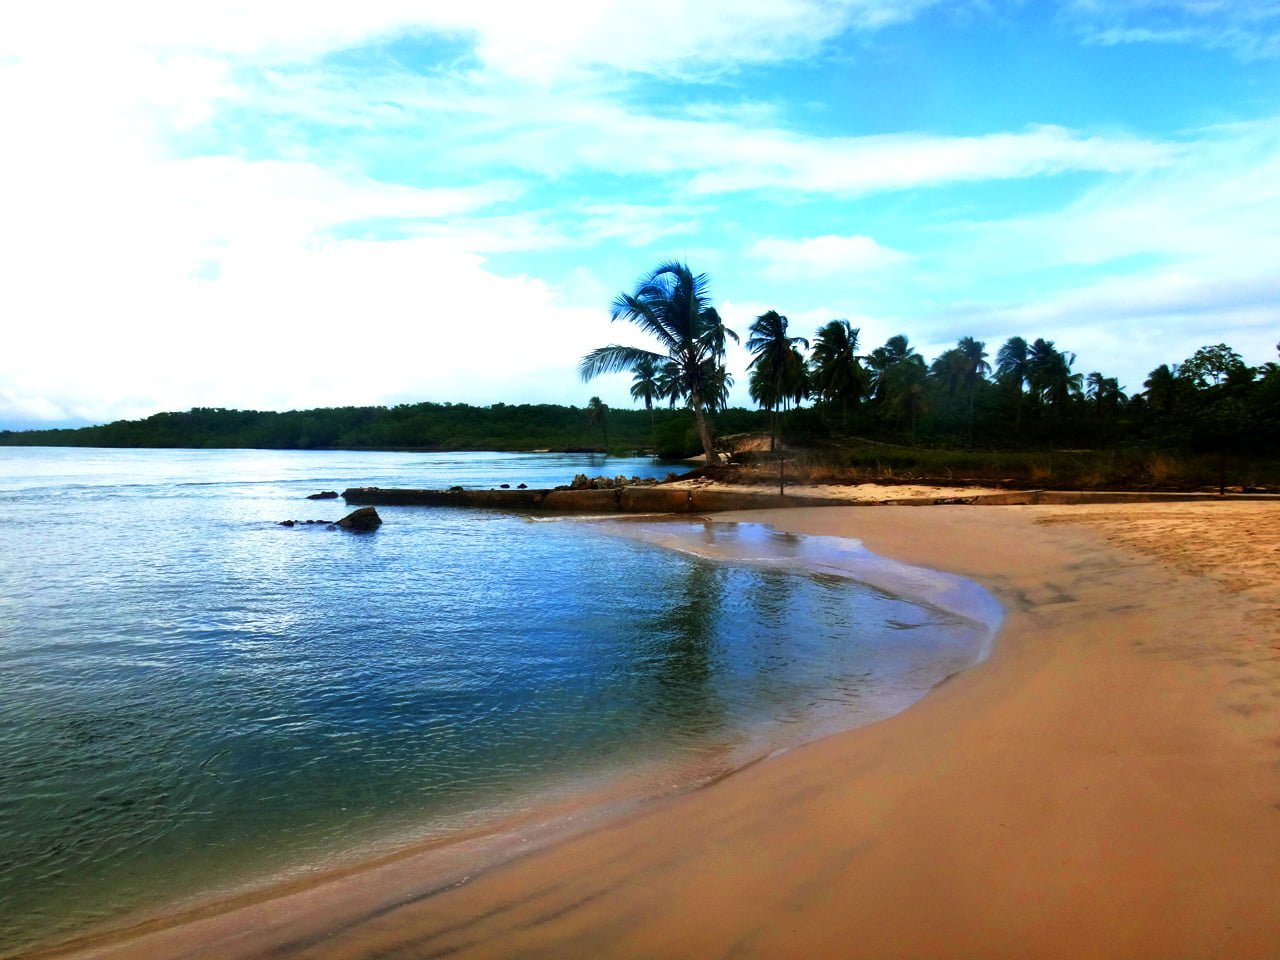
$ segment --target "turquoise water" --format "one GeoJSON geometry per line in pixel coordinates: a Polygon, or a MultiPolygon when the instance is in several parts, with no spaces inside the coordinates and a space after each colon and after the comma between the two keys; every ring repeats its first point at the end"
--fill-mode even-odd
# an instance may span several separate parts
{"type": "MultiPolygon", "coordinates": [[[[825,572],[712,559],[655,545],[610,524],[544,521],[498,512],[380,506],[385,525],[373,534],[276,525],[282,519],[334,519],[346,512],[341,502],[307,501],[306,493],[349,486],[550,485],[586,473],[666,475],[666,466],[582,455],[0,449],[0,951],[60,937],[155,906],[286,874],[292,868],[479,824],[552,788],[644,764],[684,764],[691,756],[743,757],[793,743],[834,722],[895,710],[980,654],[988,628],[825,572]]],[[[718,524],[714,540],[758,552],[795,551],[798,540],[718,524]]],[[[678,540],[712,528],[686,521],[658,528],[678,540]]]]}

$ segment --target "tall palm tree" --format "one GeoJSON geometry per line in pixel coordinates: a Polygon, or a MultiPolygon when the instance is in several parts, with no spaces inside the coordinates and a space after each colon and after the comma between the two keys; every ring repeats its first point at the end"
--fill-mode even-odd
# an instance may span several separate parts
{"type": "Polygon", "coordinates": [[[898,363],[918,356],[905,335],[894,335],[887,340],[884,346],[876,348],[866,358],[867,367],[870,372],[874,393],[877,399],[882,399],[881,381],[884,374],[889,368],[898,363]]]}
{"type": "Polygon", "coordinates": [[[1038,338],[1030,348],[1028,360],[1032,390],[1060,416],[1069,399],[1082,393],[1082,374],[1070,372],[1076,356],[1056,349],[1053,342],[1038,338]]]}
{"type": "Polygon", "coordinates": [[[817,331],[813,342],[810,376],[811,387],[824,403],[840,405],[842,425],[846,422],[848,407],[860,401],[866,388],[867,376],[856,354],[860,330],[852,327],[848,320],[832,320],[817,331]]]}
{"type": "Polygon", "coordinates": [[[711,305],[706,274],[693,274],[685,263],[665,262],[638,283],[634,293],[620,293],[612,305],[611,320],[628,320],[655,339],[665,353],[616,344],[598,348],[581,359],[578,371],[585,381],[602,374],[633,370],[645,357],[662,366],[664,374],[669,374],[671,396],[684,401],[692,411],[708,463],[716,460],[708,414],[722,405],[732,381],[724,366],[727,339],[737,340],[737,334],[725,327],[717,311],[711,305]]]}
{"type": "Polygon", "coordinates": [[[1024,338],[1017,336],[1009,338],[997,353],[996,377],[999,382],[1014,391],[1015,399],[1015,430],[1020,434],[1023,403],[1023,387],[1029,384],[1030,370],[1028,345],[1024,338]]]}
{"type": "Polygon", "coordinates": [[[788,319],[771,309],[755,319],[750,328],[751,335],[746,344],[753,357],[749,365],[750,375],[749,389],[753,399],[772,414],[771,452],[777,449],[778,411],[786,409],[791,402],[800,402],[808,392],[807,374],[805,362],[796,345],[801,343],[808,350],[808,339],[788,336],[788,319]]]}
{"type": "Polygon", "coordinates": [[[963,353],[957,348],[950,348],[938,356],[930,365],[929,374],[942,388],[945,393],[952,396],[960,392],[964,383],[964,372],[966,364],[966,359],[963,353]]]}
{"type": "Polygon", "coordinates": [[[927,372],[923,358],[913,352],[890,364],[881,372],[877,385],[877,397],[893,417],[909,426],[911,439],[914,443],[917,422],[928,410],[928,401],[926,389],[927,372]]]}
{"type": "Polygon", "coordinates": [[[1163,364],[1151,371],[1145,384],[1148,408],[1159,416],[1168,416],[1173,412],[1179,398],[1179,386],[1181,382],[1178,377],[1178,365],[1163,364]]]}
{"type": "Polygon", "coordinates": [[[607,457],[609,446],[607,423],[607,416],[608,408],[598,396],[592,396],[587,405],[587,412],[588,422],[593,426],[601,427],[604,437],[605,453],[607,457]]]}
{"type": "Polygon", "coordinates": [[[1097,412],[1101,415],[1103,402],[1107,389],[1106,378],[1099,370],[1089,373],[1085,380],[1087,398],[1094,404],[1097,412]]]}
{"type": "Polygon", "coordinates": [[[629,392],[632,399],[642,401],[650,416],[651,426],[651,432],[654,425],[654,400],[661,396],[657,361],[650,357],[645,357],[637,361],[633,368],[633,382],[629,392]]]}
{"type": "Polygon", "coordinates": [[[964,336],[958,341],[956,349],[962,358],[961,375],[962,384],[968,395],[968,425],[969,445],[973,444],[975,401],[979,387],[991,370],[990,364],[986,360],[985,343],[970,336],[964,336]]]}

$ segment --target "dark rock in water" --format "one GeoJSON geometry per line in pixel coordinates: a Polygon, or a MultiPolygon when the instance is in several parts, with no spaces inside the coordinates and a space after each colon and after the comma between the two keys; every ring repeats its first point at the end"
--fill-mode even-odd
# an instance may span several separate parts
{"type": "Polygon", "coordinates": [[[336,499],[340,495],[335,491],[324,491],[306,496],[308,500],[336,499]]]}
{"type": "Polygon", "coordinates": [[[297,521],[291,520],[280,521],[279,525],[289,527],[293,527],[297,521]]]}
{"type": "Polygon", "coordinates": [[[527,484],[523,483],[520,483],[517,487],[517,489],[527,489],[527,484]]]}
{"type": "Polygon", "coordinates": [[[452,493],[459,493],[463,492],[464,488],[460,486],[455,485],[448,488],[447,492],[452,493]]]}
{"type": "Polygon", "coordinates": [[[371,507],[361,507],[338,521],[338,525],[344,529],[360,532],[374,530],[383,523],[375,508],[371,507]]]}
{"type": "Polygon", "coordinates": [[[500,489],[510,489],[510,484],[504,483],[500,485],[500,489]]]}

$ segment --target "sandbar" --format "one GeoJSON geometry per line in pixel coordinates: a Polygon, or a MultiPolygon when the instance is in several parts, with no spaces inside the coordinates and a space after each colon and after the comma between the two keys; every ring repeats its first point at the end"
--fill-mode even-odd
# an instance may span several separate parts
{"type": "Polygon", "coordinates": [[[653,801],[440,889],[416,887],[405,860],[172,926],[87,945],[70,955],[83,958],[400,957],[983,957],[1269,958],[1280,938],[1280,503],[1243,502],[1072,507],[823,507],[726,515],[797,533],[855,537],[882,556],[971,578],[989,589],[1006,611],[992,656],[898,715],[770,757],[703,788],[653,801]]]}

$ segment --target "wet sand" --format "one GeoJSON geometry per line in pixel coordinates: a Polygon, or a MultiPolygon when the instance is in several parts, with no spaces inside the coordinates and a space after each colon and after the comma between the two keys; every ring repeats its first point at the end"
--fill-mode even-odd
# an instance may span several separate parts
{"type": "Polygon", "coordinates": [[[428,884],[410,858],[171,928],[81,951],[83,957],[823,957],[1274,957],[1280,940],[1280,600],[1280,506],[1269,502],[1088,507],[840,507],[742,514],[793,532],[857,537],[878,554],[971,577],[993,591],[1008,613],[993,656],[895,717],[767,759],[707,787],[651,803],[441,890],[428,884]]]}

